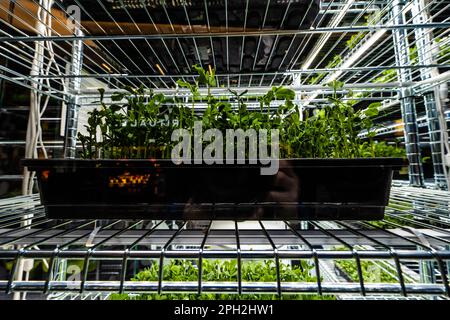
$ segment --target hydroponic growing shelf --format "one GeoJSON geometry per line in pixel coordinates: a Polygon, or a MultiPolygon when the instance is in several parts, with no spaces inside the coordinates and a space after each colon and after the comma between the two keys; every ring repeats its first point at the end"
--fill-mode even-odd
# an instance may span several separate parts
{"type": "Polygon", "coordinates": [[[284,294],[304,294],[331,295],[344,299],[355,296],[374,298],[381,297],[444,298],[449,296],[448,275],[450,256],[450,222],[445,215],[450,198],[447,192],[433,190],[419,191],[413,187],[397,186],[392,189],[391,200],[386,219],[381,222],[330,221],[324,222],[309,222],[301,228],[295,221],[269,222],[204,221],[203,225],[193,225],[187,221],[181,221],[177,224],[166,221],[78,220],[50,220],[45,218],[42,206],[35,196],[19,197],[1,201],[0,242],[3,248],[0,252],[0,259],[11,262],[11,271],[0,279],[0,289],[9,292],[25,292],[42,295],[52,298],[100,297],[105,298],[111,293],[125,292],[130,294],[180,292],[203,293],[207,292],[284,294]],[[200,277],[197,281],[166,281],[160,276],[156,281],[130,281],[127,277],[129,266],[138,261],[152,262],[158,265],[174,259],[192,260],[198,267],[204,260],[217,259],[236,260],[239,270],[247,261],[262,260],[272,260],[276,265],[285,261],[305,261],[312,266],[313,274],[318,275],[315,281],[283,282],[278,271],[276,282],[255,282],[243,281],[240,270],[236,281],[218,282],[200,277]],[[101,270],[101,263],[109,262],[110,270],[109,279],[82,266],[79,278],[71,278],[71,271],[63,268],[75,260],[83,261],[101,270]],[[46,262],[49,271],[31,278],[18,280],[17,275],[30,260],[46,262]],[[352,263],[356,274],[360,274],[362,278],[352,279],[335,270],[343,261],[352,263]],[[372,279],[365,265],[369,261],[372,265],[371,273],[380,272],[388,276],[372,279]],[[425,222],[423,215],[428,216],[429,222],[425,222]]]}
{"type": "MultiPolygon", "coordinates": [[[[0,4],[0,293],[0,299],[93,299],[128,298],[144,294],[220,293],[278,297],[352,299],[449,299],[450,242],[449,143],[448,139],[450,63],[450,5],[449,1],[353,0],[194,0],[190,1],[126,0],[2,0],[0,4]],[[165,109],[174,109],[181,104],[192,109],[192,120],[208,111],[213,97],[230,108],[228,115],[240,114],[243,102],[247,111],[277,115],[278,105],[296,104],[299,124],[331,107],[349,105],[357,112],[371,119],[375,126],[359,131],[355,139],[368,145],[373,141],[372,152],[391,152],[393,157],[406,158],[408,164],[395,174],[383,220],[278,221],[206,220],[119,220],[121,213],[108,219],[73,219],[61,211],[48,218],[40,201],[35,174],[19,165],[21,160],[65,159],[76,162],[85,146],[77,134],[87,135],[90,111],[100,107],[100,98],[107,106],[124,101],[117,98],[131,88],[144,88],[142,98],[147,104],[156,95],[165,95],[165,109]],[[249,265],[269,271],[270,281],[251,281],[246,273],[249,265]],[[232,263],[235,273],[228,276],[211,271],[209,262],[225,267],[225,261],[232,263]],[[181,279],[172,280],[170,268],[178,263],[188,269],[181,279]],[[294,93],[288,102],[275,94],[272,88],[282,86],[294,93]],[[207,86],[193,68],[197,64],[209,77],[207,86]],[[263,102],[269,92],[274,93],[269,102],[263,102]]],[[[112,177],[111,184],[122,185],[118,178],[131,179],[128,174],[112,177]]],[[[343,217],[346,202],[333,199],[343,217]]],[[[381,218],[384,201],[377,212],[370,211],[367,216],[381,218]]],[[[364,182],[365,177],[356,173],[351,179],[364,182]]],[[[206,210],[214,211],[219,207],[211,202],[206,210]]],[[[47,178],[45,169],[38,178],[47,178]]],[[[316,216],[324,213],[317,209],[316,216]]]]}

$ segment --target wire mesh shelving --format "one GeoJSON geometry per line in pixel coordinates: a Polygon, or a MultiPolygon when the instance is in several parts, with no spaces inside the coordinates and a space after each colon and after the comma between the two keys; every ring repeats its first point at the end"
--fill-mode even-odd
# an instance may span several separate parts
{"type": "MultiPolygon", "coordinates": [[[[106,299],[111,292],[178,292],[285,293],[332,294],[341,299],[362,298],[449,298],[450,194],[435,188],[446,189],[445,178],[439,170],[445,147],[444,141],[448,116],[448,90],[450,59],[450,1],[396,0],[262,1],[192,1],[18,0],[0,2],[0,100],[12,88],[20,88],[37,99],[20,106],[1,105],[0,112],[34,110],[35,123],[31,123],[43,136],[33,138],[54,155],[63,154],[77,143],[70,136],[52,135],[57,126],[77,131],[77,106],[82,110],[98,105],[97,87],[104,86],[106,98],[127,85],[143,87],[172,96],[186,97],[188,92],[176,86],[176,79],[195,80],[191,64],[215,68],[218,87],[211,92],[231,98],[227,88],[245,90],[256,97],[275,85],[288,86],[297,92],[296,101],[304,110],[320,107],[334,91],[326,83],[335,80],[344,82],[337,92],[344,101],[356,101],[357,108],[364,108],[372,102],[380,102],[382,111],[376,120],[385,126],[376,131],[379,139],[399,138],[405,144],[413,172],[420,172],[421,160],[416,151],[430,146],[434,169],[432,181],[423,181],[420,174],[408,183],[395,181],[384,221],[378,222],[338,221],[225,222],[221,221],[198,223],[184,221],[66,220],[48,220],[36,195],[0,199],[0,260],[4,266],[0,273],[0,291],[10,294],[36,293],[51,299],[106,299]],[[268,259],[275,262],[307,259],[317,280],[312,282],[287,283],[280,280],[269,283],[249,283],[241,279],[224,284],[201,280],[190,282],[168,282],[161,278],[152,282],[131,281],[129,268],[136,261],[149,261],[160,265],[171,259],[193,260],[198,269],[201,259],[229,259],[240,261],[268,259]],[[390,281],[368,278],[364,270],[369,266],[371,270],[386,276],[390,281]],[[352,262],[355,276],[350,278],[338,261],[352,262]],[[441,138],[436,138],[436,115],[440,109],[444,123],[439,123],[441,138]],[[37,262],[45,272],[38,275],[30,273],[37,262]],[[111,262],[90,270],[91,261],[111,262]],[[429,100],[430,94],[443,99],[429,100]]],[[[17,137],[0,138],[0,148],[26,148],[31,142],[17,137]]],[[[23,174],[1,174],[0,181],[21,181],[23,174]]],[[[259,109],[259,105],[250,101],[249,108],[259,109]]]]}
{"type": "Polygon", "coordinates": [[[295,221],[256,221],[252,222],[220,221],[205,221],[201,224],[186,221],[175,223],[166,221],[76,220],[47,220],[37,197],[19,197],[1,201],[0,259],[9,262],[10,270],[7,276],[0,280],[0,289],[5,292],[33,292],[58,297],[64,292],[75,295],[88,294],[92,297],[100,297],[112,292],[140,293],[191,292],[263,293],[282,294],[303,293],[349,297],[348,295],[365,296],[432,297],[444,298],[449,296],[448,274],[450,259],[450,220],[447,214],[450,203],[450,195],[442,191],[398,186],[393,188],[389,207],[383,222],[343,221],[307,221],[301,226],[295,221]],[[199,269],[202,259],[233,259],[239,261],[238,266],[249,260],[272,260],[278,263],[282,261],[308,260],[314,267],[317,282],[283,282],[278,273],[277,282],[247,282],[240,279],[232,282],[213,282],[200,278],[196,281],[163,281],[161,272],[159,281],[131,281],[127,270],[129,265],[138,260],[161,265],[172,259],[185,259],[193,261],[199,269]],[[114,261],[116,268],[114,277],[107,279],[92,275],[88,268],[81,267],[74,278],[59,267],[70,260],[84,261],[84,266],[95,261],[114,261]],[[20,266],[26,260],[46,261],[47,269],[38,279],[27,279],[17,274],[24,271],[20,266]],[[352,279],[337,269],[337,261],[350,261],[355,264],[355,271],[360,278],[352,279]],[[365,260],[375,264],[370,270],[390,275],[389,280],[366,279],[369,275],[364,266],[365,260]]]}

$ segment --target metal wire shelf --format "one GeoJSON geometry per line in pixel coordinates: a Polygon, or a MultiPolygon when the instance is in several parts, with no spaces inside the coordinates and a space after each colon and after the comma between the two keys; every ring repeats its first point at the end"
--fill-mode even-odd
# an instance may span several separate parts
{"type": "Polygon", "coordinates": [[[48,220],[36,196],[12,198],[0,201],[0,260],[12,262],[12,272],[0,282],[0,290],[8,293],[17,292],[35,292],[54,295],[59,292],[86,294],[97,297],[113,292],[142,293],[192,292],[252,293],[270,293],[274,294],[304,293],[324,295],[356,294],[361,296],[382,295],[448,297],[450,292],[448,278],[450,258],[450,221],[448,213],[450,195],[443,191],[393,186],[390,204],[382,226],[374,222],[350,221],[305,222],[302,229],[292,221],[227,222],[211,221],[202,226],[192,227],[185,220],[172,230],[165,227],[168,221],[78,220],[48,220]],[[276,282],[244,282],[240,276],[238,281],[221,283],[206,281],[200,276],[198,281],[183,282],[163,281],[161,273],[158,281],[130,282],[126,266],[136,260],[153,261],[161,266],[170,259],[186,259],[195,261],[201,270],[202,259],[237,259],[239,269],[246,260],[271,259],[275,261],[308,260],[313,264],[317,282],[282,282],[278,271],[276,282]],[[100,280],[88,276],[88,268],[82,268],[78,279],[60,278],[55,270],[59,263],[70,259],[84,261],[85,267],[91,261],[115,261],[118,267],[117,276],[114,280],[100,280]],[[393,272],[395,281],[383,282],[365,281],[361,265],[365,260],[374,263],[381,261],[393,272]],[[25,279],[19,274],[21,262],[30,259],[47,260],[49,271],[39,279],[25,279]],[[337,260],[355,262],[359,277],[357,281],[337,280],[328,274],[337,260]],[[422,270],[415,270],[412,266],[428,264],[433,276],[431,281],[422,275],[422,270]],[[347,250],[336,249],[343,245],[347,250]]]}
{"type": "MultiPolygon", "coordinates": [[[[334,91],[324,86],[328,81],[337,80],[346,82],[339,92],[343,100],[355,99],[361,102],[388,101],[385,109],[401,106],[404,123],[394,122],[378,131],[379,135],[391,135],[401,129],[406,130],[405,140],[412,172],[420,172],[419,146],[415,150],[414,141],[419,141],[418,129],[427,125],[435,174],[435,184],[444,189],[441,158],[443,151],[437,148],[436,127],[446,132],[445,123],[437,126],[436,111],[442,109],[430,98],[449,81],[449,51],[442,50],[441,57],[436,52],[450,44],[449,1],[430,1],[423,7],[420,1],[310,1],[319,5],[310,22],[311,28],[302,28],[303,20],[288,28],[289,15],[295,7],[292,1],[241,1],[243,18],[236,29],[231,14],[236,1],[193,1],[205,18],[198,26],[188,10],[187,2],[157,3],[162,19],[148,9],[156,1],[78,1],[24,1],[3,1],[0,7],[0,60],[0,80],[67,105],[87,107],[96,99],[91,89],[102,82],[108,94],[127,85],[143,85],[169,95],[183,96],[183,90],[174,87],[176,79],[193,80],[189,62],[216,67],[219,86],[212,91],[224,96],[229,87],[237,87],[255,95],[261,94],[274,85],[289,85],[299,96],[295,99],[305,108],[317,108],[334,91]],[[225,18],[218,27],[213,25],[215,7],[218,2],[225,18]],[[255,28],[249,21],[255,2],[262,19],[255,28]],[[395,70],[398,75],[380,83],[376,80],[383,72],[395,70]],[[353,49],[345,44],[353,34],[363,36],[353,49]],[[272,3],[282,4],[279,19],[272,19],[272,3]],[[419,114],[415,109],[415,100],[423,100],[427,107],[419,114]],[[377,11],[379,18],[364,24],[364,16],[377,11]],[[331,67],[327,64],[338,52],[343,61],[331,67]],[[68,5],[74,5],[83,18],[76,20],[68,5]],[[418,49],[418,59],[411,59],[409,49],[418,49]],[[150,24],[142,25],[137,19],[140,14],[150,24]],[[310,82],[311,77],[324,74],[318,82],[310,82]],[[440,69],[440,76],[428,75],[434,69],[440,69]],[[182,12],[182,19],[172,9],[172,5],[182,12]],[[249,40],[254,42],[254,48],[245,48],[249,40]],[[33,74],[32,69],[40,64],[41,70],[33,74]],[[263,51],[267,62],[259,63],[263,51]],[[275,26],[268,26],[271,19],[277,22],[275,26]],[[360,97],[351,97],[351,91],[360,97]]],[[[450,221],[449,211],[450,195],[443,191],[413,188],[398,184],[392,189],[390,205],[383,222],[332,221],[328,222],[259,222],[253,225],[242,222],[209,222],[203,227],[192,228],[192,222],[97,220],[48,220],[36,195],[0,200],[0,262],[8,262],[11,271],[0,273],[0,290],[8,293],[37,292],[52,297],[100,298],[111,292],[157,292],[308,293],[346,295],[444,296],[449,297],[450,221]],[[215,283],[202,281],[173,283],[159,279],[155,282],[131,282],[125,268],[134,260],[151,260],[162,265],[167,259],[187,259],[196,261],[201,270],[201,260],[218,258],[242,261],[254,259],[291,260],[305,259],[312,263],[318,281],[311,283],[283,283],[278,272],[275,283],[248,283],[239,278],[237,282],[215,283]],[[100,280],[91,276],[88,267],[82,268],[77,280],[68,279],[66,262],[71,259],[85,261],[112,261],[116,263],[116,280],[100,280]],[[367,260],[391,274],[393,281],[387,283],[367,281],[363,276],[362,265],[367,260]],[[358,279],[344,279],[333,272],[338,260],[354,261],[358,279]],[[33,259],[48,265],[48,272],[37,278],[28,278],[33,259]]],[[[44,114],[46,107],[40,104],[33,107],[41,118],[37,122],[50,120],[44,114]]],[[[59,117],[76,127],[76,113],[59,117]]],[[[397,120],[400,116],[385,112],[379,119],[397,120]]],[[[23,143],[15,140],[0,141],[0,145],[14,145],[23,143]]],[[[44,141],[48,145],[61,148],[62,141],[44,141]]],[[[304,10],[306,16],[316,9],[310,4],[304,10]]],[[[422,185],[419,175],[413,184],[422,185]]]]}

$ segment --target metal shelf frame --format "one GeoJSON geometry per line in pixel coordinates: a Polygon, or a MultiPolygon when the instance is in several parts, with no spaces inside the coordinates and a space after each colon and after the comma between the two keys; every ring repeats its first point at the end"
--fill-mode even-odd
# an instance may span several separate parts
{"type": "MultiPolygon", "coordinates": [[[[220,87],[212,89],[213,94],[228,95],[227,90],[230,86],[259,96],[275,85],[285,85],[295,90],[302,108],[319,108],[333,92],[325,83],[333,80],[344,81],[344,86],[337,92],[344,100],[353,99],[366,104],[375,101],[384,102],[387,108],[400,110],[404,122],[377,130],[384,137],[404,125],[406,146],[411,165],[410,184],[423,187],[417,188],[395,183],[382,229],[376,222],[340,221],[306,221],[300,229],[294,222],[284,221],[275,229],[264,220],[249,229],[243,222],[233,222],[225,228],[219,221],[210,221],[205,229],[190,229],[186,220],[177,230],[166,229],[172,221],[154,221],[151,227],[144,227],[149,221],[94,220],[56,221],[47,219],[37,195],[0,199],[0,261],[12,261],[12,271],[6,279],[0,278],[0,290],[9,293],[35,292],[50,296],[78,295],[82,297],[98,297],[114,292],[161,292],[306,293],[371,296],[423,296],[449,298],[450,230],[450,196],[447,192],[431,189],[423,180],[420,158],[421,138],[417,127],[426,126],[436,176],[432,188],[447,189],[439,134],[447,130],[438,123],[439,97],[437,90],[450,82],[450,52],[438,57],[437,51],[450,44],[450,5],[448,1],[397,0],[375,1],[336,0],[320,1],[319,14],[313,19],[311,28],[285,29],[286,18],[292,3],[287,1],[277,28],[265,26],[272,0],[261,1],[263,18],[258,28],[249,28],[248,23],[251,1],[245,0],[244,25],[238,30],[229,25],[230,1],[224,0],[225,24],[219,28],[211,26],[212,10],[207,0],[203,2],[206,24],[198,27],[189,15],[189,4],[179,2],[186,16],[186,28],[180,33],[169,4],[161,4],[168,24],[163,28],[142,0],[141,9],[154,32],[143,32],[126,4],[110,10],[106,0],[92,0],[106,17],[106,21],[96,21],[86,1],[72,0],[72,8],[96,28],[88,28],[61,0],[3,1],[0,5],[0,59],[20,66],[17,70],[9,65],[0,65],[0,80],[29,90],[43,101],[51,99],[68,108],[64,141],[43,141],[47,148],[62,148],[66,157],[74,157],[77,111],[92,104],[99,95],[84,83],[96,80],[106,85],[105,97],[127,85],[138,86],[171,95],[186,97],[188,93],[176,86],[176,79],[194,81],[196,76],[183,70],[188,66],[187,55],[192,50],[195,62],[203,66],[200,42],[208,41],[212,58],[211,67],[216,67],[218,54],[224,54],[225,68],[215,76],[220,87]],[[277,281],[273,283],[250,283],[242,281],[242,262],[248,259],[274,259],[278,268],[281,260],[308,259],[313,265],[317,281],[313,283],[283,283],[277,268],[277,281]],[[199,269],[199,281],[174,283],[163,281],[161,275],[157,282],[133,282],[126,277],[126,266],[134,260],[152,260],[162,266],[167,259],[194,259],[199,269]],[[79,280],[65,280],[58,265],[69,259],[83,260],[85,267],[90,261],[117,260],[121,268],[117,281],[91,280],[87,266],[81,271],[79,280]],[[238,260],[238,281],[225,284],[202,281],[202,259],[238,260]],[[368,283],[362,276],[362,264],[366,261],[388,261],[395,272],[396,283],[368,283]],[[339,259],[355,262],[359,279],[354,282],[329,280],[338,277],[325,277],[330,267],[339,259]],[[50,270],[43,279],[27,279],[23,270],[24,261],[47,261],[50,270]],[[243,71],[244,42],[252,37],[257,43],[250,70],[243,71]],[[239,72],[230,70],[230,41],[241,38],[239,72]],[[290,39],[278,70],[270,70],[277,46],[283,37],[290,39]],[[264,67],[255,68],[266,38],[274,40],[264,67]],[[354,48],[346,47],[346,40],[356,34],[364,34],[354,48]],[[376,80],[388,70],[396,70],[396,75],[382,84],[376,80]],[[425,115],[416,113],[415,103],[425,99],[425,115]],[[405,270],[420,277],[416,282],[405,281],[405,270]],[[379,18],[364,24],[364,17],[376,11],[379,18]],[[327,65],[339,53],[343,60],[332,68],[327,65]],[[129,29],[122,27],[118,14],[128,18],[129,29]],[[225,51],[215,48],[215,40],[224,40],[225,51]],[[310,78],[320,74],[325,75],[318,83],[310,84],[310,78]],[[411,59],[410,50],[416,48],[419,54],[417,59],[411,59]],[[418,270],[410,270],[408,262],[419,265],[418,270]],[[191,50],[184,48],[181,41],[191,43],[191,50]],[[118,31],[111,34],[105,23],[118,31]],[[180,51],[180,58],[177,62],[174,50],[180,51]],[[30,72],[37,64],[40,72],[30,72]],[[336,246],[345,247],[346,251],[336,250],[336,246]],[[362,94],[355,99],[350,92],[362,94]],[[173,39],[176,49],[168,46],[173,39]],[[429,76],[437,70],[441,73],[436,76],[429,76]],[[263,247],[250,250],[248,246],[263,247]]],[[[0,146],[22,144],[30,142],[0,140],[0,146]]],[[[379,116],[378,121],[392,121],[392,111],[379,116]]],[[[48,121],[44,106],[38,123],[48,121]]],[[[4,175],[3,180],[22,176],[4,175]]],[[[305,14],[311,11],[312,1],[305,14]]]]}
{"type": "MultiPolygon", "coordinates": [[[[450,52],[436,60],[438,50],[450,45],[450,17],[445,15],[450,9],[450,3],[443,1],[408,0],[364,1],[347,0],[319,1],[318,15],[312,18],[311,28],[301,28],[303,21],[294,29],[285,27],[287,16],[294,4],[285,2],[278,26],[267,27],[266,23],[272,4],[270,0],[258,2],[263,14],[261,24],[258,29],[248,27],[249,13],[253,4],[246,0],[243,25],[239,28],[230,26],[230,9],[233,3],[223,0],[225,19],[223,27],[212,27],[212,6],[207,0],[202,3],[206,24],[200,27],[189,14],[190,3],[182,2],[176,5],[184,11],[186,27],[180,31],[170,3],[159,4],[167,23],[163,28],[143,0],[136,4],[145,15],[152,31],[145,32],[131,12],[133,7],[119,1],[113,5],[102,0],[84,2],[73,0],[70,6],[59,0],[20,1],[4,2],[0,7],[0,15],[7,17],[0,20],[1,57],[7,61],[14,61],[26,69],[44,63],[49,69],[37,73],[12,70],[9,66],[0,65],[0,79],[36,93],[43,99],[52,98],[67,106],[66,116],[61,120],[66,127],[64,155],[73,158],[76,141],[77,110],[82,106],[85,97],[99,94],[83,86],[83,80],[94,79],[107,85],[106,96],[128,85],[135,86],[139,85],[170,95],[183,95],[184,91],[176,87],[176,79],[193,81],[196,76],[183,70],[189,52],[180,42],[185,40],[191,44],[195,62],[203,66],[199,41],[209,41],[212,61],[209,66],[216,67],[218,54],[223,54],[226,64],[224,70],[216,74],[217,82],[226,88],[213,88],[213,94],[226,94],[227,87],[235,87],[258,95],[274,85],[286,85],[296,91],[302,109],[320,107],[332,92],[325,84],[332,80],[344,81],[345,86],[339,93],[344,99],[354,99],[363,103],[399,100],[405,127],[405,144],[410,162],[411,184],[419,186],[424,185],[420,159],[421,145],[415,122],[418,117],[414,105],[416,101],[425,99],[429,146],[432,150],[435,184],[442,189],[447,189],[448,173],[444,163],[440,137],[447,128],[440,128],[438,111],[440,100],[436,88],[444,88],[450,80],[450,52]],[[230,43],[234,38],[242,40],[239,72],[230,72],[230,43]],[[243,71],[244,44],[247,39],[255,39],[257,44],[251,70],[243,71]],[[275,55],[276,48],[283,37],[289,40],[278,70],[270,70],[269,65],[275,55]],[[274,39],[265,66],[261,69],[254,68],[266,38],[274,39]],[[387,70],[397,70],[397,76],[385,83],[376,83],[376,79],[387,70]],[[356,46],[351,48],[345,44],[351,35],[362,35],[356,46]],[[180,53],[181,60],[177,62],[173,51],[167,43],[172,39],[180,53]],[[335,54],[340,54],[343,60],[334,67],[326,66],[335,54]],[[326,76],[316,84],[309,84],[310,77],[321,74],[326,76]],[[89,11],[90,5],[95,5],[103,17],[102,21],[96,20],[97,13],[89,11]],[[224,53],[215,47],[214,40],[225,40],[224,53]],[[408,51],[415,48],[419,54],[417,59],[410,59],[408,51]],[[375,9],[378,16],[365,23],[363,17],[374,14],[375,9]],[[359,94],[357,98],[349,97],[350,89],[359,94]],[[442,71],[439,76],[428,76],[438,69],[442,71]],[[162,53],[156,49],[156,43],[162,43],[162,53]],[[114,33],[107,31],[106,24],[115,29],[114,33]],[[175,72],[169,72],[169,64],[173,64],[175,72]],[[46,27],[51,32],[41,33],[46,27]],[[161,55],[167,55],[166,63],[161,55]]],[[[304,15],[313,13],[315,1],[311,1],[304,15]]],[[[379,120],[390,119],[392,113],[385,113],[379,120]]],[[[392,134],[393,130],[381,130],[380,135],[392,134]]],[[[390,104],[390,108],[398,108],[399,104],[390,104]]],[[[46,122],[44,114],[39,122],[46,122]]]]}
{"type": "Polygon", "coordinates": [[[450,218],[448,214],[450,195],[443,191],[402,186],[396,186],[392,189],[390,205],[387,209],[384,229],[373,222],[355,221],[307,221],[308,228],[302,230],[292,221],[278,222],[278,228],[270,227],[271,221],[255,221],[250,229],[247,222],[227,222],[209,221],[204,228],[188,228],[186,220],[173,230],[164,228],[166,221],[154,221],[150,227],[142,227],[150,221],[137,220],[125,222],[120,220],[99,221],[95,220],[48,220],[37,196],[24,196],[0,201],[0,260],[13,261],[12,271],[7,279],[0,279],[0,290],[8,293],[19,292],[37,292],[43,294],[66,292],[85,294],[120,292],[137,293],[191,292],[268,293],[284,294],[288,293],[342,294],[354,294],[363,296],[382,295],[450,297],[449,281],[450,253],[450,218]],[[314,265],[317,282],[284,283],[281,279],[277,268],[278,282],[268,283],[242,281],[241,268],[245,260],[273,259],[278,266],[280,261],[307,260],[314,265]],[[222,283],[209,282],[202,279],[202,259],[237,259],[239,272],[238,281],[222,283]],[[161,266],[169,259],[187,259],[195,261],[200,275],[197,282],[163,282],[161,266]],[[325,264],[332,264],[337,260],[354,261],[359,275],[359,280],[355,282],[330,282],[323,279],[325,264]],[[363,261],[386,261],[395,271],[396,282],[384,283],[367,282],[364,278],[361,265],[363,261]],[[159,265],[159,280],[152,282],[137,282],[129,280],[126,275],[127,264],[137,260],[153,261],[159,265]],[[99,261],[114,260],[120,265],[120,271],[116,281],[97,280],[88,278],[88,266],[90,261],[99,261]],[[20,261],[26,259],[46,260],[49,267],[47,274],[41,279],[25,280],[17,274],[20,261]],[[405,265],[408,261],[420,264],[429,264],[435,280],[439,275],[439,281],[429,282],[424,279],[414,282],[405,281],[405,265]],[[76,280],[60,279],[54,271],[59,262],[70,260],[84,260],[84,267],[76,280]],[[19,226],[25,220],[30,220],[27,224],[19,226]],[[335,247],[346,247],[344,251],[335,247]]]}
{"type": "MultiPolygon", "coordinates": [[[[333,7],[350,3],[349,9],[356,5],[360,6],[363,4],[353,1],[334,1],[328,4],[322,4],[321,14],[315,19],[313,28],[305,30],[267,30],[263,29],[256,31],[245,30],[240,31],[208,32],[193,32],[194,28],[190,25],[189,32],[179,33],[171,33],[161,32],[157,34],[131,34],[123,31],[123,34],[107,34],[101,35],[97,34],[93,35],[78,21],[73,21],[84,35],[77,34],[66,26],[63,34],[57,34],[49,36],[35,35],[28,35],[21,31],[11,23],[1,20],[2,24],[15,29],[14,33],[3,32],[4,36],[0,36],[2,43],[11,48],[11,55],[7,55],[11,59],[18,57],[25,59],[13,50],[19,50],[18,43],[25,45],[30,43],[50,41],[60,48],[62,44],[72,45],[75,41],[91,41],[104,50],[114,60],[114,55],[102,45],[102,41],[114,42],[118,50],[128,56],[127,61],[133,61],[116,41],[125,40],[136,48],[135,40],[146,40],[146,45],[151,49],[151,44],[147,41],[153,38],[164,41],[164,39],[173,39],[177,40],[185,38],[192,40],[197,52],[197,58],[199,54],[195,39],[202,38],[212,39],[216,38],[247,37],[256,36],[260,39],[264,36],[274,36],[279,37],[283,35],[295,37],[299,35],[305,35],[306,39],[299,48],[295,56],[295,61],[299,58],[305,48],[304,44],[314,41],[312,37],[317,34],[323,34],[327,36],[334,34],[340,34],[344,35],[381,30],[387,31],[401,29],[407,29],[409,34],[416,28],[428,30],[445,35],[450,26],[448,18],[442,22],[434,23],[432,19],[438,16],[440,12],[419,24],[409,20],[402,24],[385,23],[379,24],[360,25],[360,18],[369,10],[372,5],[376,4],[385,17],[391,12],[392,0],[382,2],[368,1],[364,10],[354,17],[353,13],[349,11],[347,14],[354,19],[349,26],[343,26],[335,25],[323,18],[325,13],[333,7]]],[[[71,77],[86,77],[93,76],[103,78],[115,77],[125,81],[131,78],[151,80],[151,77],[158,78],[168,77],[173,84],[175,78],[192,78],[193,74],[175,74],[166,76],[166,71],[162,74],[153,66],[154,74],[128,74],[112,69],[110,73],[102,74],[95,72],[89,67],[91,75],[80,75],[62,74],[55,69],[49,77],[56,79],[71,77]]],[[[346,71],[341,76],[356,73],[364,68],[375,68],[379,70],[384,68],[371,63],[357,67],[353,65],[347,68],[324,68],[314,64],[302,71],[291,67],[295,64],[292,60],[289,64],[291,66],[283,77],[282,83],[287,84],[286,79],[296,73],[300,73],[339,72],[346,71]]],[[[100,69],[105,70],[99,62],[95,62],[93,58],[101,58],[101,62],[106,63],[106,59],[94,51],[90,46],[86,46],[85,58],[100,69]]],[[[393,49],[392,38],[389,43],[384,41],[386,47],[379,51],[373,46],[366,49],[372,60],[393,49]]],[[[280,76],[280,72],[265,72],[250,72],[250,76],[267,77],[273,77],[271,84],[277,84],[276,78],[280,76]]],[[[19,1],[16,5],[16,10],[26,12],[30,21],[36,20],[31,11],[19,1]]],[[[9,11],[6,7],[2,7],[3,12],[7,13],[14,19],[21,19],[21,22],[28,24],[30,28],[34,28],[29,21],[25,21],[13,11],[9,11]]],[[[120,27],[113,15],[102,2],[98,1],[105,12],[110,18],[110,22],[120,27]]],[[[235,76],[243,77],[245,73],[239,72],[235,74],[217,74],[218,78],[223,76],[226,83],[230,83],[230,77],[235,76]]],[[[437,67],[432,64],[422,65],[416,62],[410,66],[402,66],[408,68],[419,69],[437,67]]],[[[54,22],[63,25],[62,18],[51,11],[47,13],[53,16],[54,22]]],[[[56,0],[53,5],[55,9],[64,12],[66,10],[60,1],[56,0]]],[[[445,7],[445,2],[437,1],[428,5],[426,9],[434,8],[440,5],[445,7]]],[[[79,1],[75,0],[80,10],[89,17],[93,16],[83,7],[79,1]]],[[[349,51],[344,58],[343,63],[354,58],[355,52],[349,51]]],[[[324,54],[323,48],[317,48],[310,54],[316,57],[319,52],[324,54]]],[[[130,16],[130,23],[137,25],[125,6],[122,10],[130,16]]],[[[166,8],[166,12],[172,30],[175,30],[170,18],[170,12],[166,8]]],[[[333,48],[345,40],[342,36],[334,43],[333,48]]],[[[29,81],[33,78],[28,75],[20,77],[29,81]]],[[[386,68],[395,68],[395,63],[391,58],[392,64],[386,68]]],[[[333,50],[325,51],[325,56],[329,56],[333,50]]],[[[441,45],[448,43],[450,39],[445,38],[441,45]]],[[[160,61],[161,70],[166,70],[164,64],[160,61]]],[[[14,76],[10,75],[5,77],[9,82],[14,76]]],[[[410,10],[410,6],[405,6],[404,11],[410,10]]],[[[116,61],[120,65],[125,66],[124,62],[116,61]]],[[[92,20],[96,24],[100,26],[99,21],[92,20]]],[[[185,55],[184,49],[180,47],[181,52],[185,55]]],[[[153,23],[155,29],[159,30],[157,26],[153,23]]],[[[260,86],[256,82],[252,86],[260,86]]],[[[365,37],[370,39],[370,33],[365,37]]],[[[409,45],[415,45],[415,40],[409,45]]],[[[288,50],[294,50],[290,45],[288,50]]],[[[345,14],[342,18],[349,18],[345,14]]],[[[122,86],[127,83],[121,81],[122,86]]],[[[171,54],[168,48],[166,53],[171,54]]],[[[290,8],[287,4],[286,11],[290,8]]],[[[209,10],[204,10],[207,15],[209,10]]],[[[274,52],[271,52],[270,60],[274,52]]]]}

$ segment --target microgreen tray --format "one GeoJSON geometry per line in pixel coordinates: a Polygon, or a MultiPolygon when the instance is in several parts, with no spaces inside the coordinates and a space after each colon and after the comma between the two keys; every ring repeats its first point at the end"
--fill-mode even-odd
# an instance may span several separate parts
{"type": "Polygon", "coordinates": [[[274,175],[261,175],[259,164],[210,165],[202,164],[186,164],[176,165],[169,160],[101,160],[61,159],[24,159],[23,165],[36,172],[41,199],[49,218],[86,219],[107,219],[111,218],[132,219],[176,219],[207,220],[211,219],[228,220],[370,220],[382,219],[389,197],[393,171],[405,165],[404,160],[399,158],[359,158],[355,159],[280,159],[278,173],[274,175]]]}

